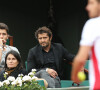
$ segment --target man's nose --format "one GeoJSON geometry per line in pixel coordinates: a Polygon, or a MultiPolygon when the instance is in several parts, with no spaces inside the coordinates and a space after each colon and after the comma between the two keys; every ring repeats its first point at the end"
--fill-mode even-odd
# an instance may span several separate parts
{"type": "Polygon", "coordinates": [[[44,38],[43,37],[41,41],[44,42],[44,38]]]}
{"type": "Polygon", "coordinates": [[[3,39],[3,35],[1,33],[0,38],[1,39],[3,39]]]}

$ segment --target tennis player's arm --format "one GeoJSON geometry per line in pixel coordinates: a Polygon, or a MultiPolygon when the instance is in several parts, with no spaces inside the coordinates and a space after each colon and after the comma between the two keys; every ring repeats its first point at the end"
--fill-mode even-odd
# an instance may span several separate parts
{"type": "Polygon", "coordinates": [[[75,77],[77,77],[77,73],[80,71],[83,66],[84,64],[85,66],[85,63],[88,58],[91,47],[92,46],[80,46],[78,53],[74,59],[73,63],[72,72],[72,77],[71,77],[73,81],[77,82],[77,78],[75,77]]]}

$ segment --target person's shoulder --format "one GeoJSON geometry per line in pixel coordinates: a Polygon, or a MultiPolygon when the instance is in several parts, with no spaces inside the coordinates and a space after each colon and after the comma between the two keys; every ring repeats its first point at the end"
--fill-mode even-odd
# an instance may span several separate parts
{"type": "Polygon", "coordinates": [[[4,76],[5,70],[2,70],[0,73],[0,81],[4,81],[4,76]]]}
{"type": "Polygon", "coordinates": [[[29,49],[32,51],[36,50],[39,46],[40,47],[39,43],[38,45],[35,46],[29,49]]]}
{"type": "Polygon", "coordinates": [[[23,68],[19,70],[19,74],[27,75],[27,72],[25,68],[23,68]]]}
{"type": "Polygon", "coordinates": [[[99,26],[100,22],[100,17],[95,17],[97,18],[92,18],[86,21],[86,22],[83,28],[82,35],[84,36],[88,36],[88,34],[92,35],[95,31],[96,34],[96,30],[97,32],[100,28],[100,24],[99,26]]]}
{"type": "Polygon", "coordinates": [[[87,21],[89,21],[93,22],[100,21],[100,17],[94,17],[96,18],[92,18],[87,21]]]}
{"type": "Polygon", "coordinates": [[[98,21],[100,24],[100,17],[94,17],[96,18],[92,18],[88,20],[87,19],[86,25],[92,25],[90,26],[94,25],[93,26],[96,25],[97,25],[98,21]]]}
{"type": "Polygon", "coordinates": [[[5,70],[2,70],[0,73],[1,76],[4,72],[5,74],[5,70]]]}
{"type": "Polygon", "coordinates": [[[24,67],[21,71],[24,73],[27,73],[26,69],[24,67]]]}
{"type": "Polygon", "coordinates": [[[26,69],[24,68],[22,68],[21,71],[26,72],[26,69]]]}
{"type": "Polygon", "coordinates": [[[61,47],[64,46],[60,43],[52,43],[53,46],[57,47],[61,47]]]}
{"type": "Polygon", "coordinates": [[[18,49],[16,47],[12,46],[7,46],[12,50],[14,50],[18,52],[19,53],[18,49]]]}

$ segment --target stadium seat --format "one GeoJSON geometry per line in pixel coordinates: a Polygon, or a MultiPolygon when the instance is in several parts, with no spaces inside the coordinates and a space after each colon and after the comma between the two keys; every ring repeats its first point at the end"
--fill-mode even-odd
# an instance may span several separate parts
{"type": "Polygon", "coordinates": [[[72,87],[72,83],[74,83],[70,80],[61,80],[61,88],[70,87],[72,87]]]}
{"type": "Polygon", "coordinates": [[[25,66],[27,72],[27,61],[25,61],[25,66]]]}
{"type": "Polygon", "coordinates": [[[86,68],[88,71],[89,67],[89,61],[91,60],[87,60],[84,68],[86,68]]]}
{"type": "Polygon", "coordinates": [[[7,40],[6,45],[13,46],[13,36],[11,36],[9,35],[7,40]]]}
{"type": "Polygon", "coordinates": [[[89,82],[90,81],[86,80],[83,82],[79,84],[81,85],[77,86],[75,83],[74,86],[72,84],[74,83],[70,80],[61,80],[61,88],[74,87],[87,86],[89,86],[89,82]]]}
{"type": "Polygon", "coordinates": [[[37,80],[39,85],[44,86],[44,81],[42,80],[37,80]]]}

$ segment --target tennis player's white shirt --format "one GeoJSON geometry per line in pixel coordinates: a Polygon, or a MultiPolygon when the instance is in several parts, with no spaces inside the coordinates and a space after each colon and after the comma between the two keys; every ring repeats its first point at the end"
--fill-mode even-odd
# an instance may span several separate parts
{"type": "Polygon", "coordinates": [[[100,17],[96,17],[98,18],[94,18],[87,21],[83,29],[82,34],[81,40],[80,43],[81,46],[91,46],[92,48],[90,53],[88,54],[90,54],[90,58],[89,71],[89,76],[90,90],[99,90],[97,88],[99,88],[99,89],[100,90],[100,21],[100,17]]]}

